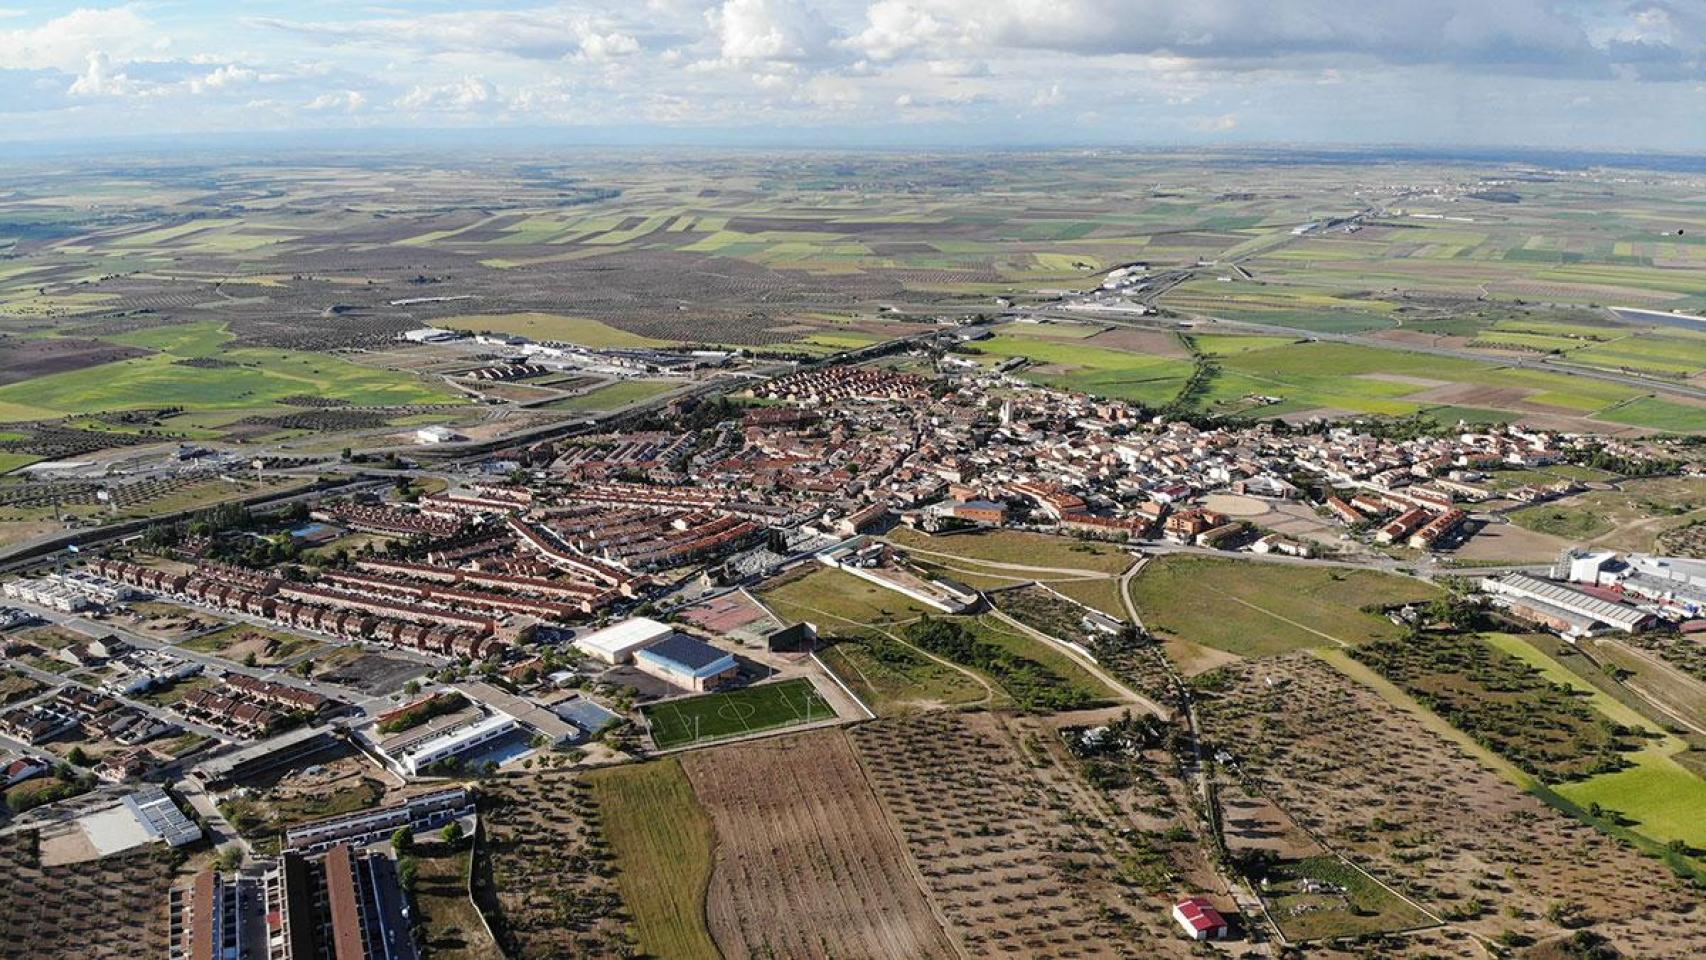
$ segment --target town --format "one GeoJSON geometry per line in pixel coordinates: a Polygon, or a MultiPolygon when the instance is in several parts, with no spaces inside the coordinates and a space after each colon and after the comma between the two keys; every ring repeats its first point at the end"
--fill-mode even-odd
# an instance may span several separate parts
{"type": "MultiPolygon", "coordinates": [[[[1174,418],[1133,404],[1037,385],[1008,365],[965,364],[967,338],[951,332],[865,362],[815,364],[720,395],[682,398],[645,426],[531,441],[475,457],[408,460],[353,493],[339,489],[278,510],[222,510],[206,519],[81,543],[17,568],[3,583],[6,708],[0,719],[10,819],[0,832],[38,834],[42,863],[67,869],[157,845],[203,851],[200,871],[162,892],[163,957],[416,957],[421,845],[463,851],[482,828],[484,784],[533,771],[573,771],[864,722],[879,715],[872,684],[835,641],[870,626],[789,587],[830,576],[923,618],[1006,615],[996,592],[1035,590],[1057,627],[1025,630],[1067,669],[1099,676],[1119,645],[1148,635],[1127,606],[1102,607],[1039,575],[1104,559],[1231,558],[1293,570],[1370,569],[1427,583],[1463,582],[1466,603],[1574,644],[1609,635],[1685,636],[1706,627],[1706,563],[1631,552],[1573,548],[1545,567],[1468,549],[1510,525],[1509,512],[1585,492],[1585,483],[1545,469],[1607,460],[1696,472],[1678,445],[1501,425],[1402,435],[1349,423],[1219,422],[1174,418]],[[1063,561],[959,555],[954,544],[996,535],[1047,538],[1063,561]],[[281,562],[248,560],[255,542],[281,547],[281,562]]],[[[1262,925],[1246,904],[1209,889],[1180,898],[1166,916],[1192,939],[1215,939],[1262,925]]],[[[69,935],[71,919],[40,916],[30,936],[69,935]]],[[[1128,704],[1170,700],[1166,687],[1115,698],[1128,704]]],[[[1381,615],[1417,622],[1417,604],[1392,603],[1381,615]]]]}

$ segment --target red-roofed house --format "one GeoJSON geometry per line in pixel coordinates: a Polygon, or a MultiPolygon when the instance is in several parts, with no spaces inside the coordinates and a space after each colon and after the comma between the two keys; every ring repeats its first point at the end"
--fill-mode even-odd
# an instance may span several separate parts
{"type": "Polygon", "coordinates": [[[1207,899],[1200,897],[1191,897],[1178,902],[1171,911],[1175,920],[1193,940],[1225,939],[1229,932],[1229,927],[1223,916],[1207,899]]]}

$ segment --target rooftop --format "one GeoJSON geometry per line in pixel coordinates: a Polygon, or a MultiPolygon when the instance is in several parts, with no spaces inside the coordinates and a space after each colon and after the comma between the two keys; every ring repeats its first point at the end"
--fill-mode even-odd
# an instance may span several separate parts
{"type": "Polygon", "coordinates": [[[639,652],[636,656],[674,668],[679,668],[694,674],[716,672],[733,662],[733,655],[685,634],[673,633],[661,641],[639,652]]]}
{"type": "Polygon", "coordinates": [[[615,655],[671,633],[672,628],[658,621],[643,617],[635,617],[580,638],[575,641],[577,647],[606,655],[615,655]]]}

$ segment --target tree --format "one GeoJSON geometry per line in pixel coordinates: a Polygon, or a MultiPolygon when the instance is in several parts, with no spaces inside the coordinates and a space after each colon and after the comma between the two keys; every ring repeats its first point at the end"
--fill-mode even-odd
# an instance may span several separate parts
{"type": "Polygon", "coordinates": [[[89,766],[89,757],[81,746],[75,746],[69,753],[67,758],[70,764],[76,767],[85,767],[89,766]]]}
{"type": "Polygon", "coordinates": [[[463,831],[459,821],[452,821],[444,827],[441,833],[441,837],[445,842],[453,847],[459,843],[463,836],[463,831]]]}
{"type": "Polygon", "coordinates": [[[405,892],[412,896],[416,887],[418,871],[418,861],[412,856],[406,856],[399,859],[398,870],[399,884],[405,892]]]}
{"type": "Polygon", "coordinates": [[[414,833],[412,828],[405,826],[396,830],[391,837],[391,843],[393,850],[399,857],[406,856],[413,849],[414,841],[414,833]]]}

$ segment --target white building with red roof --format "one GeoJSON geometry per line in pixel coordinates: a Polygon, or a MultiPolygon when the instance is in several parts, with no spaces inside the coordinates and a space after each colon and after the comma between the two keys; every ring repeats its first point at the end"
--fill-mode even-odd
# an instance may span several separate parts
{"type": "Polygon", "coordinates": [[[1205,897],[1191,897],[1177,902],[1172,911],[1173,918],[1193,940],[1225,939],[1228,935],[1229,927],[1223,916],[1205,897]]]}

